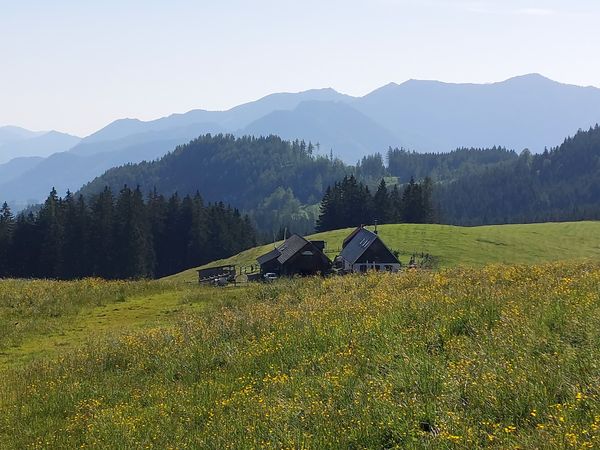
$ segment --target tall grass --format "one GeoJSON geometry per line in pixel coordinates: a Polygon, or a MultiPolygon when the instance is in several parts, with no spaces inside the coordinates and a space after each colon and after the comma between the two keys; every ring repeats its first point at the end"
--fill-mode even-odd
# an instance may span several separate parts
{"type": "Polygon", "coordinates": [[[481,269],[456,269],[434,273],[375,274],[331,279],[306,279],[250,287],[234,301],[203,314],[183,314],[175,324],[90,343],[78,351],[51,362],[39,362],[6,374],[0,390],[0,441],[8,448],[106,447],[115,448],[476,448],[594,448],[600,439],[600,266],[588,264],[550,264],[537,266],[491,266],[481,269]]]}
{"type": "Polygon", "coordinates": [[[25,338],[30,336],[50,333],[58,329],[65,320],[72,320],[74,316],[87,309],[125,300],[128,296],[145,295],[173,288],[171,284],[146,281],[129,282],[125,281],[107,281],[91,278],[72,282],[41,280],[0,280],[0,350],[17,345],[25,338]]]}

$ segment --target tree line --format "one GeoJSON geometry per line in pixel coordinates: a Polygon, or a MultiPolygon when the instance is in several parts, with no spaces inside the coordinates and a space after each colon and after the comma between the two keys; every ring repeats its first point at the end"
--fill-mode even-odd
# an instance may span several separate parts
{"type": "Polygon", "coordinates": [[[38,211],[14,216],[5,202],[0,211],[0,277],[26,277],[68,279],[96,276],[111,279],[125,279],[159,277],[229,256],[256,245],[256,232],[248,216],[242,216],[238,210],[225,205],[221,202],[205,204],[200,194],[180,196],[176,193],[167,198],[154,190],[145,198],[139,187],[132,189],[125,186],[115,196],[109,187],[88,200],[82,195],[76,196],[69,192],[62,198],[53,190],[38,211]]]}
{"type": "Polygon", "coordinates": [[[326,189],[322,200],[320,213],[317,223],[317,231],[324,231],[375,223],[431,223],[435,221],[435,212],[432,202],[432,182],[428,177],[418,184],[413,178],[402,188],[395,184],[390,190],[384,179],[381,180],[375,193],[371,194],[369,187],[356,179],[354,175],[350,175],[326,189]]]}
{"type": "Polygon", "coordinates": [[[468,225],[583,220],[600,220],[600,126],[596,126],[586,131],[581,130],[572,137],[568,138],[558,147],[536,154],[524,149],[518,156],[488,166],[479,166],[467,176],[458,177],[450,182],[437,184],[434,195],[436,203],[441,205],[441,216],[445,223],[468,225]]]}

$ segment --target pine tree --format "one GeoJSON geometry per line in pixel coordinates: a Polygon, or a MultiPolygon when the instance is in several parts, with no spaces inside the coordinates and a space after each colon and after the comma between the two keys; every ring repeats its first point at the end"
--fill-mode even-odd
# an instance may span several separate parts
{"type": "Polygon", "coordinates": [[[332,190],[330,186],[328,186],[324,194],[320,207],[320,213],[318,219],[317,218],[316,230],[320,232],[327,231],[332,229],[332,221],[334,213],[333,209],[332,198],[332,190]]]}
{"type": "Polygon", "coordinates": [[[159,276],[163,276],[161,265],[161,261],[165,259],[164,248],[161,243],[165,237],[166,231],[167,209],[167,203],[163,195],[159,194],[155,187],[152,192],[148,195],[147,206],[147,216],[151,243],[155,257],[154,264],[152,271],[159,276]]]}
{"type": "Polygon", "coordinates": [[[64,201],[64,247],[63,251],[64,261],[61,277],[69,279],[80,278],[90,275],[92,270],[90,263],[89,244],[89,212],[85,203],[83,196],[79,195],[77,199],[68,191],[64,201]]]}
{"type": "Polygon", "coordinates": [[[42,242],[40,231],[33,213],[26,214],[20,214],[15,221],[14,231],[12,237],[12,244],[10,250],[11,258],[9,259],[10,263],[10,267],[9,271],[11,276],[21,278],[26,278],[39,277],[43,276],[39,268],[39,264],[40,250],[42,242]]]}
{"type": "Polygon", "coordinates": [[[10,249],[12,242],[12,238],[15,224],[13,215],[7,203],[5,202],[0,210],[0,277],[6,277],[10,275],[10,264],[9,260],[10,254],[10,249]]]}
{"type": "Polygon", "coordinates": [[[187,245],[186,260],[186,266],[191,267],[200,265],[203,260],[203,256],[204,250],[207,244],[208,224],[207,220],[207,215],[203,200],[198,191],[192,200],[192,210],[191,223],[187,245]]]}
{"type": "Polygon", "coordinates": [[[41,244],[37,276],[51,278],[60,278],[63,272],[64,221],[62,200],[58,196],[56,190],[53,188],[41,209],[38,216],[37,221],[41,238],[41,244]]]}
{"type": "Polygon", "coordinates": [[[152,277],[154,265],[154,250],[152,246],[152,238],[145,205],[141,191],[138,187],[133,191],[126,186],[120,191],[116,204],[115,219],[116,266],[120,278],[134,279],[139,278],[152,277]]]}
{"type": "Polygon", "coordinates": [[[390,223],[402,223],[402,212],[403,208],[402,203],[402,196],[399,189],[397,184],[393,186],[393,187],[390,193],[390,210],[389,217],[390,223]]]}
{"type": "Polygon", "coordinates": [[[392,215],[390,198],[386,184],[384,179],[382,179],[374,196],[373,200],[375,219],[380,223],[389,223],[392,215]]]}
{"type": "Polygon", "coordinates": [[[115,224],[114,197],[110,188],[106,187],[103,191],[92,199],[91,204],[91,216],[89,226],[90,230],[89,239],[89,251],[91,270],[91,274],[106,278],[118,277],[118,273],[114,264],[116,248],[115,243],[115,224]]]}

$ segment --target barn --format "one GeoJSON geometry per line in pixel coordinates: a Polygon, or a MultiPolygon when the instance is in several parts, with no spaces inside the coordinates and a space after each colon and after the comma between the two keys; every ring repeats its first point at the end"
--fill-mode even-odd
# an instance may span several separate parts
{"type": "Polygon", "coordinates": [[[325,244],[324,241],[309,241],[300,235],[294,234],[280,245],[269,252],[257,258],[262,274],[269,273],[273,273],[282,276],[325,274],[330,271],[332,264],[330,260],[323,252],[325,244]]]}
{"type": "Polygon", "coordinates": [[[336,258],[336,262],[339,267],[346,272],[365,272],[369,270],[397,272],[400,268],[401,264],[397,258],[384,243],[377,233],[360,226],[353,231],[343,242],[341,254],[336,258]]]}

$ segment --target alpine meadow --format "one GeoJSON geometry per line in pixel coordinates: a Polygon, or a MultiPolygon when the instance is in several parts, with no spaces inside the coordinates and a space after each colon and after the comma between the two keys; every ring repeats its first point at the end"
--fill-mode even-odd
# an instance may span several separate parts
{"type": "Polygon", "coordinates": [[[7,62],[0,74],[0,327],[0,450],[124,449],[549,450],[600,448],[600,62],[598,58],[600,5],[590,1],[494,0],[467,2],[396,0],[205,2],[56,2],[7,3],[0,15],[0,52],[7,62]]]}

